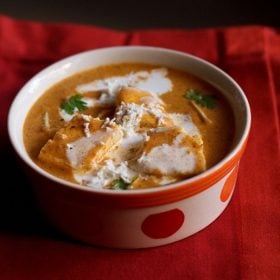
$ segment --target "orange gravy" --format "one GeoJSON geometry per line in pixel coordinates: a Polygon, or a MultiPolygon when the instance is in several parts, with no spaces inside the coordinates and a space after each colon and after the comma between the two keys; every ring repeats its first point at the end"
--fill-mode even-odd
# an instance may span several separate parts
{"type": "MultiPolygon", "coordinates": [[[[173,86],[171,91],[160,96],[166,105],[166,111],[169,113],[176,113],[187,114],[191,116],[193,122],[199,130],[203,140],[203,147],[206,160],[207,168],[209,168],[221,160],[230,150],[235,130],[234,123],[233,113],[231,108],[224,96],[216,89],[207,83],[196,77],[190,74],[170,68],[168,68],[168,77],[172,82],[173,86]],[[193,105],[184,95],[188,89],[195,89],[201,92],[207,92],[214,96],[216,101],[216,106],[212,110],[205,107],[201,108],[205,114],[211,120],[211,124],[205,121],[193,105]]],[[[38,155],[41,149],[50,138],[52,138],[57,130],[64,126],[65,123],[59,114],[58,109],[68,96],[75,94],[75,88],[79,85],[114,76],[121,76],[140,71],[150,71],[160,66],[154,65],[126,63],[122,64],[110,65],[103,66],[82,72],[76,74],[57,83],[47,90],[36,102],[30,110],[25,121],[23,132],[24,143],[27,151],[33,161],[44,169],[56,176],[70,181],[74,181],[70,170],[56,170],[53,166],[49,166],[38,161],[38,155]],[[49,118],[50,129],[46,130],[43,125],[44,116],[47,111],[49,118]]],[[[100,112],[100,108],[92,108],[84,110],[83,114],[90,114],[95,118],[100,112]]]]}

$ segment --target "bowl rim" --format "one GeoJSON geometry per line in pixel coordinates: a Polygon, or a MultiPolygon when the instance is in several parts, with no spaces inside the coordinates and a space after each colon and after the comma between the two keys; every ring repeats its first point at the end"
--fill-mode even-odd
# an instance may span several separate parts
{"type": "Polygon", "coordinates": [[[140,196],[139,198],[143,197],[146,195],[158,195],[172,192],[183,186],[190,186],[190,191],[184,194],[187,197],[198,193],[211,186],[210,181],[206,179],[211,176],[213,181],[217,182],[219,180],[212,177],[211,174],[216,174],[220,178],[228,173],[232,170],[236,163],[240,158],[245,148],[251,125],[251,113],[249,103],[244,92],[239,85],[234,79],[221,69],[213,64],[201,58],[191,54],[166,48],[145,46],[119,46],[115,47],[109,47],[83,51],[59,60],[43,69],[29,79],[16,95],[10,107],[8,115],[8,134],[13,147],[17,154],[30,168],[44,177],[58,184],[87,193],[96,194],[104,196],[111,196],[124,198],[140,196]],[[143,189],[125,190],[98,189],[82,186],[57,177],[44,170],[34,163],[30,157],[25,156],[15,142],[12,135],[13,117],[13,113],[17,104],[20,100],[22,95],[35,80],[63,64],[74,61],[81,56],[86,56],[92,53],[111,51],[125,50],[132,49],[140,51],[157,51],[166,53],[168,55],[177,55],[188,58],[196,62],[207,66],[226,78],[235,88],[238,92],[246,109],[246,121],[243,133],[235,147],[221,160],[213,166],[199,174],[186,179],[159,187],[147,188],[143,189]],[[209,187],[199,187],[199,184],[205,184],[209,187]]]}

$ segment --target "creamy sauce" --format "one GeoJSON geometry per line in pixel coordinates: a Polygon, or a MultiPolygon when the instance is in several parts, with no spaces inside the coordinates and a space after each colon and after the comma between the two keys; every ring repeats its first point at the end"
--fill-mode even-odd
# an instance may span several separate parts
{"type": "Polygon", "coordinates": [[[196,160],[193,154],[187,149],[183,147],[178,147],[175,145],[171,145],[163,144],[152,149],[147,155],[143,155],[138,161],[143,169],[144,170],[150,172],[156,170],[162,174],[166,176],[176,174],[176,175],[180,174],[182,175],[186,173],[192,172],[195,167],[195,162],[196,160]],[[180,162],[180,164],[177,163],[180,162]]]}
{"type": "Polygon", "coordinates": [[[172,90],[172,83],[170,79],[166,77],[168,72],[167,72],[166,68],[157,68],[159,69],[154,69],[150,72],[146,71],[141,71],[122,76],[115,76],[105,79],[96,80],[90,83],[78,85],[76,88],[76,91],[82,94],[87,92],[96,91],[100,91],[104,96],[101,102],[106,100],[105,104],[106,103],[110,102],[114,104],[115,102],[115,97],[121,87],[132,87],[146,91],[148,91],[154,94],[161,95],[172,90]],[[107,98],[104,97],[107,95],[107,98]]]}
{"type": "Polygon", "coordinates": [[[61,178],[95,188],[110,187],[116,180],[120,179],[132,189],[158,186],[179,180],[196,174],[204,169],[212,166],[222,159],[230,149],[234,132],[234,123],[231,109],[222,94],[208,84],[186,73],[172,69],[142,64],[121,64],[105,66],[79,73],[60,82],[52,87],[34,104],[27,117],[24,128],[24,141],[27,151],[33,160],[44,169],[61,178]],[[59,148],[65,142],[65,152],[62,152],[61,160],[68,163],[57,168],[51,161],[40,160],[40,150],[65,124],[75,122],[77,118],[81,118],[81,136],[73,141],[61,140],[59,148]],[[217,106],[213,109],[202,108],[203,111],[211,121],[211,125],[201,119],[201,115],[183,95],[191,88],[210,93],[217,98],[217,106]],[[81,94],[81,99],[86,105],[87,109],[80,112],[76,107],[71,115],[61,108],[61,104],[68,98],[76,93],[81,94]],[[79,168],[93,150],[97,154],[107,153],[101,162],[91,161],[86,170],[79,168]],[[127,88],[137,95],[147,91],[138,101],[122,101],[122,89],[127,88]],[[95,117],[100,118],[104,124],[96,131],[92,128],[95,117]],[[118,138],[109,139],[114,134],[115,125],[118,131],[118,138]],[[102,145],[110,145],[104,151],[102,145]],[[172,130],[173,125],[180,129],[172,130]]]}
{"type": "Polygon", "coordinates": [[[96,132],[91,134],[88,132],[90,134],[85,136],[87,137],[80,138],[77,140],[71,143],[67,144],[66,154],[69,161],[72,167],[77,168],[83,161],[86,156],[90,150],[98,144],[101,144],[104,139],[104,138],[108,132],[107,133],[102,131],[98,131],[96,132]]]}
{"type": "Polygon", "coordinates": [[[111,160],[106,160],[105,163],[98,171],[94,172],[90,172],[86,174],[82,174],[82,175],[78,173],[74,174],[74,176],[77,182],[79,182],[84,185],[91,186],[95,188],[102,188],[107,185],[108,185],[119,178],[122,177],[125,182],[131,182],[137,174],[136,172],[135,172],[127,166],[127,162],[122,162],[117,165],[111,160]]]}

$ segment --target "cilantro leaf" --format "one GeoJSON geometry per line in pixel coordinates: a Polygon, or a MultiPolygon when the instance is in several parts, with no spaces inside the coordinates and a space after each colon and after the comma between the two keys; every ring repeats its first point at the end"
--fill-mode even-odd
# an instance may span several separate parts
{"type": "Polygon", "coordinates": [[[86,102],[82,100],[82,96],[78,94],[73,96],[72,96],[66,101],[61,105],[61,109],[62,109],[67,113],[71,115],[74,114],[75,109],[77,108],[79,112],[87,108],[87,104],[86,102]]]}
{"type": "Polygon", "coordinates": [[[112,182],[112,188],[116,190],[123,190],[127,189],[127,187],[131,184],[126,182],[121,178],[117,179],[112,182]]]}
{"type": "Polygon", "coordinates": [[[207,107],[207,108],[211,109],[215,108],[216,104],[216,101],[214,97],[210,95],[204,95],[202,94],[198,91],[194,89],[188,89],[185,94],[184,96],[185,98],[193,101],[197,104],[203,107],[207,107]]]}

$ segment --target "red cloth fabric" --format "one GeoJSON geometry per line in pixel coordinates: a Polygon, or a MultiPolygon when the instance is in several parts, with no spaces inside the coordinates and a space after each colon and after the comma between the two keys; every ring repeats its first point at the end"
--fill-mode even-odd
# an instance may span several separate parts
{"type": "Polygon", "coordinates": [[[280,279],[280,132],[279,128],[280,96],[280,37],[279,30],[260,26],[252,26],[196,30],[150,30],[130,32],[121,32],[93,27],[69,24],[46,24],[24,21],[18,21],[2,16],[0,20],[0,142],[1,161],[0,226],[0,279],[172,279],[280,279]],[[13,98],[24,83],[42,68],[63,57],[85,50],[118,45],[145,45],[165,47],[191,53],[208,60],[222,68],[237,80],[247,94],[252,110],[252,129],[247,149],[240,166],[237,188],[227,209],[215,222],[205,229],[189,238],[170,245],[152,249],[130,250],[117,250],[98,248],[79,243],[62,236],[49,226],[40,215],[36,207],[26,179],[15,160],[8,140],[6,124],[8,110],[13,98]]]}

